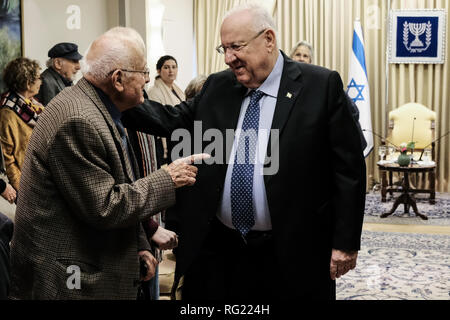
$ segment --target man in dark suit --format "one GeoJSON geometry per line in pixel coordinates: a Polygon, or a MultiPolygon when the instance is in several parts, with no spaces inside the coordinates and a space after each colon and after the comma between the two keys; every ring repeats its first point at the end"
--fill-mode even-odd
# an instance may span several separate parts
{"type": "Polygon", "coordinates": [[[73,43],[58,43],[48,51],[48,57],[50,58],[47,62],[47,68],[41,75],[42,83],[39,92],[35,97],[45,106],[61,91],[65,88],[72,85],[76,75],[80,68],[79,60],[81,60],[82,56],[78,51],[78,46],[73,43]]]}
{"type": "Polygon", "coordinates": [[[179,246],[177,250],[176,278],[184,277],[182,295],[185,300],[226,300],[233,299],[268,301],[291,299],[335,299],[335,280],[355,267],[360,243],[365,197],[365,164],[357,128],[351,116],[339,74],[323,68],[294,62],[278,49],[274,24],[268,12],[258,5],[249,5],[235,9],[224,17],[221,29],[221,45],[216,49],[225,55],[225,62],[231,69],[209,76],[200,94],[192,100],[170,109],[149,101],[123,115],[124,125],[159,135],[169,136],[176,128],[188,128],[191,133],[195,152],[200,148],[213,155],[214,165],[200,164],[196,183],[193,187],[177,192],[177,203],[170,214],[175,214],[179,222],[179,246]],[[251,134],[255,132],[259,133],[257,139],[251,134]],[[236,130],[236,138],[229,130],[236,130]],[[220,134],[211,139],[214,132],[220,134]],[[201,138],[202,144],[195,143],[201,138]]]}

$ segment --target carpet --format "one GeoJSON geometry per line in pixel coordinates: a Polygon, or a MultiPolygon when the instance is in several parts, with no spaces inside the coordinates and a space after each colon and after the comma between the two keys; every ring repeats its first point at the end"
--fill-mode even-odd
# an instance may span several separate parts
{"type": "Polygon", "coordinates": [[[415,214],[411,207],[409,213],[404,213],[404,207],[402,203],[393,214],[386,218],[379,218],[382,213],[389,212],[393,206],[396,197],[400,193],[394,193],[394,196],[387,195],[387,202],[381,202],[381,197],[380,192],[375,193],[371,192],[366,195],[366,201],[364,223],[371,223],[398,224],[438,225],[450,225],[450,194],[444,193],[436,193],[436,203],[433,205],[428,202],[428,195],[422,194],[424,195],[417,194],[415,197],[418,209],[420,213],[427,215],[428,220],[423,220],[415,214]]]}
{"type": "Polygon", "coordinates": [[[336,280],[337,300],[450,300],[450,236],[442,235],[374,232],[364,230],[362,234],[362,243],[358,258],[357,267],[342,277],[336,280]]]}

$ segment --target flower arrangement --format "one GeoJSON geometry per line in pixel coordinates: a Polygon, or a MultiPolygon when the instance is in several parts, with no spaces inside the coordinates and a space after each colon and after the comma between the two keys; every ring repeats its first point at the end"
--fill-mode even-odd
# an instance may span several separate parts
{"type": "Polygon", "coordinates": [[[410,164],[412,155],[407,155],[407,151],[410,150],[412,151],[415,147],[415,142],[409,141],[411,142],[405,143],[405,142],[400,144],[399,148],[401,153],[398,158],[397,161],[400,166],[407,166],[410,164]]]}
{"type": "Polygon", "coordinates": [[[400,147],[400,152],[405,155],[408,150],[413,150],[415,147],[415,142],[411,141],[407,143],[405,142],[401,143],[399,147],[400,147]]]}

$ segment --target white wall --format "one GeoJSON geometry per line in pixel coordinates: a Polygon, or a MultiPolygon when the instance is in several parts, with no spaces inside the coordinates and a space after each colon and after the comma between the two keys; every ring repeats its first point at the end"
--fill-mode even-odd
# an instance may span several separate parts
{"type": "MultiPolygon", "coordinates": [[[[149,41],[151,4],[159,3],[165,7],[160,31],[163,45],[163,54],[168,54],[173,56],[178,60],[179,68],[177,83],[183,90],[194,76],[196,71],[194,64],[193,21],[193,0],[56,0],[23,0],[24,28],[24,56],[38,60],[44,71],[48,51],[53,45],[59,42],[73,42],[78,44],[80,53],[84,54],[91,42],[111,27],[119,25],[119,20],[123,17],[123,25],[135,28],[141,35],[146,42],[148,50],[152,50],[153,44],[149,41]],[[67,13],[68,8],[73,5],[78,6],[80,10],[78,27],[76,13],[67,13]]],[[[152,76],[150,85],[154,82],[154,78],[156,74],[156,60],[148,60],[152,76]]],[[[78,78],[82,77],[79,72],[78,78]]]]}
{"type": "Polygon", "coordinates": [[[24,49],[24,55],[29,58],[35,59],[39,61],[44,71],[48,50],[55,44],[61,42],[72,42],[78,44],[80,53],[84,54],[91,42],[111,26],[118,23],[117,12],[117,0],[111,0],[23,0],[24,49]],[[79,14],[73,11],[67,13],[68,8],[74,5],[80,9],[79,14]]]}
{"type": "MultiPolygon", "coordinates": [[[[166,54],[171,55],[177,59],[179,68],[178,75],[176,83],[184,90],[187,85],[195,75],[196,69],[194,65],[194,49],[193,10],[193,0],[151,0],[147,2],[147,10],[149,10],[148,19],[151,19],[151,14],[152,6],[160,4],[164,6],[162,21],[161,32],[163,47],[163,51],[158,51],[158,55],[162,55],[166,54]]],[[[156,72],[156,58],[150,58],[151,52],[149,52],[149,66],[153,76],[151,82],[153,83],[156,72]]],[[[147,46],[150,51],[156,44],[151,41],[151,35],[149,34],[151,26],[151,21],[147,21],[147,31],[148,35],[147,46]]]]}

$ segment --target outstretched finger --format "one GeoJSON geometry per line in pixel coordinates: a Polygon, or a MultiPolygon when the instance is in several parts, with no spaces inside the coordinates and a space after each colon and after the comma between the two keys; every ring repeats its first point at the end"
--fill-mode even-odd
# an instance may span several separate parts
{"type": "Polygon", "coordinates": [[[188,164],[196,163],[202,160],[203,160],[207,159],[211,157],[211,155],[206,153],[201,153],[203,154],[196,154],[183,158],[176,160],[177,161],[188,164]]]}

